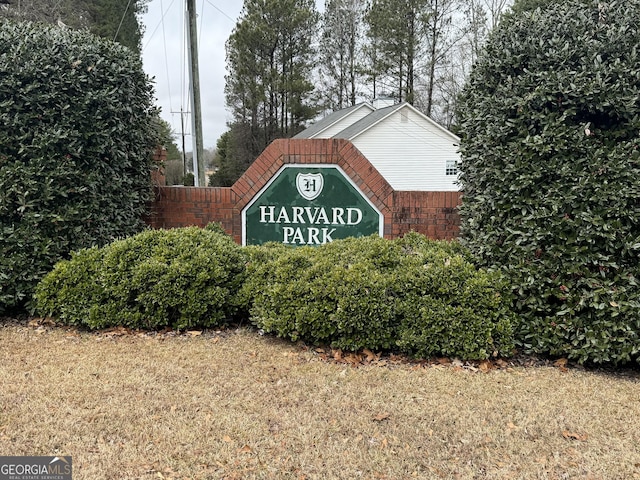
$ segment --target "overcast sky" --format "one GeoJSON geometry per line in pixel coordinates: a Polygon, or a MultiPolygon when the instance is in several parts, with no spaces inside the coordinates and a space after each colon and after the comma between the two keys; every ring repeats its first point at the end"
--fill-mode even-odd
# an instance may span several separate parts
{"type": "MultiPolygon", "coordinates": [[[[185,0],[151,0],[148,5],[148,12],[141,18],[146,30],[142,42],[144,67],[147,74],[154,77],[157,103],[162,108],[161,117],[168,121],[177,135],[177,144],[181,147],[181,109],[189,112],[188,81],[185,35],[185,0]]],[[[199,60],[204,148],[214,148],[217,140],[226,130],[226,123],[230,119],[224,103],[225,43],[234,28],[242,8],[243,0],[196,0],[198,16],[199,60]]],[[[192,151],[191,126],[191,117],[185,117],[186,151],[192,151]]],[[[324,0],[317,0],[317,4],[324,5],[324,0]]]]}
{"type": "MultiPolygon", "coordinates": [[[[146,29],[142,43],[144,68],[148,75],[154,77],[157,103],[162,108],[161,117],[168,121],[178,136],[177,142],[180,147],[181,141],[181,110],[190,111],[188,92],[189,79],[188,75],[185,37],[185,0],[151,0],[148,6],[148,12],[141,19],[146,29]]],[[[229,119],[224,104],[225,51],[224,46],[238,19],[242,6],[242,0],[196,0],[198,16],[199,60],[204,146],[208,148],[214,147],[218,138],[226,129],[226,123],[229,119]]],[[[191,127],[191,117],[185,117],[186,151],[192,150],[191,127]]]]}

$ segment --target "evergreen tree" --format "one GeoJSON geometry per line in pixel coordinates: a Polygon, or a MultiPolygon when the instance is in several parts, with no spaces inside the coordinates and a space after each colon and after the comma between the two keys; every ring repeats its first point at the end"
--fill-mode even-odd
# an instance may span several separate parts
{"type": "Polygon", "coordinates": [[[270,142],[277,138],[292,136],[302,129],[303,123],[312,118],[318,109],[310,100],[314,87],[311,81],[311,75],[316,53],[313,47],[313,35],[319,20],[319,15],[312,0],[245,0],[241,16],[226,44],[228,73],[225,86],[226,102],[233,115],[231,135],[235,137],[232,144],[243,145],[242,149],[235,149],[229,161],[242,165],[254,160],[270,142]]]}
{"type": "Polygon", "coordinates": [[[414,86],[416,75],[416,66],[418,59],[425,53],[424,49],[429,17],[428,0],[372,0],[365,16],[370,44],[368,49],[369,71],[369,76],[374,83],[374,95],[381,93],[391,94],[399,101],[406,101],[413,104],[415,100],[414,86]],[[391,91],[381,92],[379,86],[380,84],[391,91]]]}
{"type": "Polygon", "coordinates": [[[361,53],[363,45],[363,15],[365,4],[364,0],[328,0],[325,6],[322,34],[319,50],[319,70],[322,83],[321,87],[322,105],[325,110],[337,110],[356,104],[360,93],[362,70],[363,71],[361,53]]]}
{"type": "Polygon", "coordinates": [[[229,130],[222,134],[218,140],[216,146],[216,153],[214,159],[217,169],[209,178],[209,186],[232,186],[235,182],[246,170],[251,164],[255,158],[247,148],[247,144],[242,140],[249,134],[247,124],[238,123],[231,125],[229,130]]]}
{"type": "Polygon", "coordinates": [[[91,0],[86,2],[86,7],[91,16],[92,21],[90,27],[90,31],[95,34],[118,42],[128,47],[139,54],[141,53],[141,42],[143,30],[138,20],[139,15],[143,14],[146,10],[146,6],[149,0],[91,0]]]}

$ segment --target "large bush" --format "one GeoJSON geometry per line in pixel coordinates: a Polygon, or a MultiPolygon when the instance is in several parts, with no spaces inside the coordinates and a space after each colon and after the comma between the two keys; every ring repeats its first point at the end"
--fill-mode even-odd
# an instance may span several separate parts
{"type": "Polygon", "coordinates": [[[398,306],[400,323],[398,329],[396,343],[401,351],[420,357],[427,357],[436,355],[455,356],[467,359],[481,359],[497,355],[510,356],[514,349],[512,325],[516,322],[516,318],[510,307],[509,298],[504,296],[504,292],[508,291],[501,275],[476,268],[470,260],[468,251],[462,248],[458,242],[442,242],[429,240],[422,236],[411,234],[398,241],[411,257],[399,273],[401,289],[398,306]]]}
{"type": "Polygon", "coordinates": [[[316,248],[309,247],[293,249],[272,245],[252,248],[248,277],[243,290],[249,300],[251,319],[260,328],[286,338],[330,345],[347,350],[370,349],[390,349],[418,356],[445,355],[458,356],[469,359],[486,358],[494,354],[510,355],[513,345],[510,325],[514,319],[496,276],[477,269],[466,259],[464,250],[456,243],[435,242],[415,233],[400,240],[390,241],[375,237],[339,240],[316,248]]]}
{"type": "Polygon", "coordinates": [[[212,327],[232,318],[240,306],[238,292],[245,278],[246,253],[231,238],[215,229],[188,228],[168,230],[149,230],[123,240],[116,241],[102,248],[95,247],[74,253],[71,259],[59,262],[42,280],[36,290],[37,307],[41,314],[55,317],[64,324],[100,328],[119,326],[138,328],[159,328],[166,327],[181,328],[212,327]]]}
{"type": "Polygon", "coordinates": [[[550,2],[544,8],[506,17],[491,36],[485,50],[475,67],[461,99],[463,205],[461,209],[463,241],[481,264],[502,271],[513,287],[515,308],[523,320],[517,331],[518,342],[529,351],[563,355],[585,362],[627,362],[640,356],[640,258],[640,30],[637,22],[640,17],[640,3],[593,0],[550,2]]]}
{"type": "Polygon", "coordinates": [[[151,194],[149,170],[154,139],[152,87],[142,68],[141,60],[125,47],[93,36],[85,32],[26,23],[16,24],[4,21],[0,26],[0,310],[28,305],[35,285],[55,262],[80,248],[105,244],[116,238],[138,232],[143,226],[142,217],[151,194]]]}

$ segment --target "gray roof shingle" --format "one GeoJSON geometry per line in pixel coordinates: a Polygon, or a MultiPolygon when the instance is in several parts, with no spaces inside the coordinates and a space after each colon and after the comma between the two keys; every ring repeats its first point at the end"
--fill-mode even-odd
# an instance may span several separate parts
{"type": "Polygon", "coordinates": [[[319,120],[311,125],[306,129],[294,136],[295,139],[307,139],[312,138],[340,120],[355,111],[366,106],[371,106],[365,102],[334,112],[319,120]]]}
{"type": "Polygon", "coordinates": [[[375,110],[371,113],[338,133],[332,138],[346,139],[350,139],[357,135],[376,123],[404,106],[406,104],[396,104],[391,106],[375,110]]]}

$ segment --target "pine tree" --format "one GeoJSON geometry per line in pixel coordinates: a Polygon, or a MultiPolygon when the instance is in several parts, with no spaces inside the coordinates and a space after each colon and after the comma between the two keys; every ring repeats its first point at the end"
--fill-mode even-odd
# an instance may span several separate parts
{"type": "Polygon", "coordinates": [[[375,84],[373,88],[375,94],[385,93],[394,96],[399,101],[414,103],[415,97],[414,87],[416,75],[416,67],[418,59],[424,54],[424,41],[427,30],[427,22],[429,18],[428,0],[372,0],[365,16],[370,44],[367,50],[369,63],[369,77],[375,84]],[[379,83],[391,91],[380,92],[379,83]]]}
{"type": "Polygon", "coordinates": [[[319,50],[319,70],[322,83],[320,87],[323,107],[327,110],[336,110],[356,104],[360,93],[362,71],[363,25],[363,16],[365,4],[364,0],[328,0],[325,6],[322,34],[319,50]]]}
{"type": "MultiPolygon", "coordinates": [[[[315,116],[317,109],[310,99],[314,88],[311,76],[316,53],[313,47],[313,37],[319,18],[313,0],[245,0],[241,16],[226,44],[228,73],[225,86],[226,102],[233,116],[231,136],[242,135],[242,153],[236,151],[234,155],[248,155],[252,161],[273,139],[292,136],[303,128],[303,123],[315,116]]],[[[241,165],[249,159],[240,156],[228,159],[241,165]]]]}

